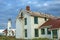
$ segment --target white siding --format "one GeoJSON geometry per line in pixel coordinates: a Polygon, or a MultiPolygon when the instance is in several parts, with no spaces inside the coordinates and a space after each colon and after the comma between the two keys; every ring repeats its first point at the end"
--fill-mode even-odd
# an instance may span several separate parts
{"type": "Polygon", "coordinates": [[[24,29],[27,29],[27,35],[28,37],[26,38],[31,39],[31,16],[28,16],[30,15],[26,12],[23,13],[25,13],[24,18],[27,18],[27,25],[24,25],[24,29]]]}
{"type": "Polygon", "coordinates": [[[24,20],[21,20],[17,19],[16,22],[16,38],[21,39],[19,38],[23,39],[24,37],[24,31],[23,22],[22,21],[24,20]]]}
{"type": "MultiPolygon", "coordinates": [[[[47,36],[49,39],[50,37],[50,35],[44,34],[46,35],[41,35],[41,29],[38,28],[41,26],[44,22],[45,24],[45,22],[44,18],[42,18],[38,17],[38,24],[34,24],[34,17],[29,15],[30,14],[25,11],[23,11],[24,17],[25,18],[27,18],[27,25],[24,24],[24,18],[22,21],[18,19],[16,19],[16,38],[22,38],[26,39],[27,38],[27,39],[38,38],[40,37],[45,38],[47,36]],[[39,31],[39,37],[35,37],[35,29],[38,29],[39,31]],[[24,30],[27,29],[27,37],[24,36],[25,35],[24,30]],[[23,23],[23,24],[22,25],[22,23],[23,23]]],[[[45,28],[45,33],[47,31],[45,28]]]]}
{"type": "Polygon", "coordinates": [[[47,34],[47,28],[43,28],[45,29],[45,34],[41,34],[41,28],[40,31],[40,38],[51,38],[51,35],[49,34],[47,34]]]}
{"type": "Polygon", "coordinates": [[[60,27],[58,30],[58,39],[60,39],[60,27]]]}
{"type": "Polygon", "coordinates": [[[51,39],[53,39],[52,29],[51,32],[51,39]]]}
{"type": "Polygon", "coordinates": [[[34,18],[35,17],[31,16],[31,26],[33,27],[34,25],[34,28],[38,28],[39,27],[44,23],[45,23],[45,22],[44,18],[42,18],[38,17],[38,24],[34,24],[34,18]]]}
{"type": "Polygon", "coordinates": [[[38,17],[38,24],[34,24],[34,18],[35,17],[31,16],[31,37],[34,38],[39,38],[41,36],[45,36],[40,34],[40,30],[39,28],[44,22],[45,24],[45,22],[44,18],[42,18],[38,17]],[[39,37],[35,37],[35,29],[38,29],[39,33],[39,37]]]}

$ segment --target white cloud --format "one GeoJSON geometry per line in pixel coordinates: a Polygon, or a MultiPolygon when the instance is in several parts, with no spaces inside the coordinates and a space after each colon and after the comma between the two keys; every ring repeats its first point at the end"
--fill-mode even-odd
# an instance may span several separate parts
{"type": "Polygon", "coordinates": [[[33,4],[37,4],[39,2],[35,1],[33,2],[31,3],[33,4]]]}
{"type": "Polygon", "coordinates": [[[50,4],[60,4],[60,1],[48,1],[45,3],[50,4]]]}
{"type": "Polygon", "coordinates": [[[36,7],[41,7],[42,5],[41,4],[37,4],[36,7]]]}
{"type": "Polygon", "coordinates": [[[27,4],[33,5],[35,7],[41,7],[41,4],[37,1],[28,1],[27,4]]]}
{"type": "Polygon", "coordinates": [[[12,5],[13,4],[9,3],[7,5],[8,8],[12,7],[12,5]]]}
{"type": "Polygon", "coordinates": [[[29,4],[34,5],[38,3],[37,1],[28,1],[27,4],[29,4]]]}
{"type": "Polygon", "coordinates": [[[3,33],[4,29],[0,29],[0,33],[3,33]]]}
{"type": "Polygon", "coordinates": [[[44,3],[43,6],[48,6],[48,4],[46,3],[44,3]]]}
{"type": "Polygon", "coordinates": [[[13,4],[4,2],[4,4],[2,3],[1,2],[2,6],[0,11],[2,11],[0,12],[6,11],[10,9],[14,8],[13,4]],[[5,5],[5,6],[4,7],[4,5],[5,5]]]}
{"type": "Polygon", "coordinates": [[[33,2],[29,1],[26,3],[30,4],[33,2]]]}

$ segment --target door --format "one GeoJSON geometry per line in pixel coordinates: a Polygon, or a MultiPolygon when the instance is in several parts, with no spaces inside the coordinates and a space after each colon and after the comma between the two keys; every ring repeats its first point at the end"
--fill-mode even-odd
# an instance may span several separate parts
{"type": "Polygon", "coordinates": [[[58,37],[57,30],[52,30],[53,38],[53,39],[57,39],[58,37]]]}
{"type": "Polygon", "coordinates": [[[39,34],[38,29],[35,29],[35,37],[39,37],[39,34]]]}

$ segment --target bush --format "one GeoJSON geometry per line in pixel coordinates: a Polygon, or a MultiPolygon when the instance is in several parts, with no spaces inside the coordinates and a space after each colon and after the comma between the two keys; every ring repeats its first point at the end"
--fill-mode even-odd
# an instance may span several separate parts
{"type": "Polygon", "coordinates": [[[1,35],[0,40],[15,40],[15,37],[10,37],[6,36],[2,36],[1,35]]]}
{"type": "Polygon", "coordinates": [[[31,39],[34,40],[50,40],[47,38],[33,38],[35,39],[31,39]]]}

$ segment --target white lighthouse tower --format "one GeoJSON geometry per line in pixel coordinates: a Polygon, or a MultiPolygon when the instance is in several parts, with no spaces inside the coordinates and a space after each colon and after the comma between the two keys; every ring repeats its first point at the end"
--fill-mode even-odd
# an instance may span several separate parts
{"type": "Polygon", "coordinates": [[[8,19],[7,30],[7,36],[12,36],[12,25],[11,27],[12,24],[11,19],[8,19]]]}

